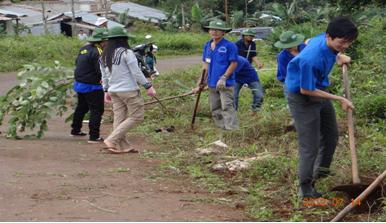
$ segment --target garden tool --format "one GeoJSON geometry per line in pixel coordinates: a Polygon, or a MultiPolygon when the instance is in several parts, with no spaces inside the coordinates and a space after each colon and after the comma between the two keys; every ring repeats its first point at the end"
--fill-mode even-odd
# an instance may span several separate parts
{"type": "Polygon", "coordinates": [[[204,83],[206,71],[207,70],[203,69],[202,72],[199,84],[199,90],[197,94],[196,102],[195,103],[195,107],[193,113],[191,124],[191,129],[195,129],[194,128],[195,119],[199,103],[201,93],[204,87],[204,83]]]}
{"type": "MultiPolygon", "coordinates": [[[[351,202],[359,195],[369,186],[366,184],[362,184],[360,180],[358,171],[357,154],[355,143],[354,128],[353,113],[352,109],[347,109],[347,119],[349,138],[349,144],[352,164],[352,168],[353,184],[341,185],[335,187],[330,190],[336,191],[345,193],[351,202]]],[[[374,187],[367,197],[368,198],[364,197],[365,200],[358,201],[361,205],[357,205],[355,209],[358,212],[369,211],[369,206],[376,205],[378,208],[381,204],[380,198],[386,191],[381,184],[374,187]]],[[[342,68],[343,72],[343,81],[345,92],[345,97],[351,101],[351,97],[349,88],[348,71],[347,66],[345,63],[342,68]]]]}
{"type": "Polygon", "coordinates": [[[362,201],[378,187],[380,186],[378,185],[383,183],[382,182],[386,177],[386,169],[382,174],[377,177],[365,190],[348,205],[341,211],[338,214],[333,220],[332,218],[332,222],[336,222],[341,220],[342,219],[354,208],[359,205],[361,205],[362,201]]]}
{"type": "Polygon", "coordinates": [[[161,102],[162,101],[170,100],[183,97],[195,94],[192,92],[187,92],[189,93],[185,93],[180,95],[168,97],[156,100],[150,101],[151,102],[147,102],[143,105],[147,105],[161,102]]]}
{"type": "Polygon", "coordinates": [[[166,110],[166,108],[160,100],[155,96],[154,95],[154,99],[156,99],[156,100],[160,105],[163,111],[165,112],[166,110]]]}

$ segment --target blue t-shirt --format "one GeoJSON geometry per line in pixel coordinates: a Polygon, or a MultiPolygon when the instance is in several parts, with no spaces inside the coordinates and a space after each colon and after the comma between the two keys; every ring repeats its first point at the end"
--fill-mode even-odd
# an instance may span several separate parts
{"type": "MultiPolygon", "coordinates": [[[[202,58],[203,62],[208,63],[208,87],[212,88],[216,87],[217,82],[220,78],[226,71],[232,61],[237,61],[237,48],[235,44],[223,38],[216,45],[215,49],[211,50],[210,46],[213,40],[208,41],[205,45],[202,58]]],[[[226,82],[226,86],[233,86],[235,83],[235,73],[233,72],[229,77],[226,82]]]]}
{"type": "MultiPolygon", "coordinates": [[[[287,66],[288,64],[295,56],[285,49],[284,49],[278,54],[277,59],[278,68],[277,71],[277,80],[284,83],[287,72],[287,66]]],[[[301,52],[306,46],[307,45],[303,43],[298,46],[298,51],[301,52]]]]}
{"type": "Polygon", "coordinates": [[[73,88],[75,92],[80,93],[88,93],[99,90],[103,90],[103,88],[101,84],[95,85],[96,84],[91,84],[83,83],[76,81],[74,81],[74,83],[73,88]]]}
{"type": "Polygon", "coordinates": [[[259,81],[258,75],[254,67],[249,63],[247,59],[241,56],[238,56],[237,59],[237,66],[235,70],[235,78],[237,83],[243,84],[247,84],[253,82],[259,81]]]}
{"type": "Polygon", "coordinates": [[[289,92],[295,93],[299,93],[301,88],[306,90],[313,91],[317,89],[323,90],[330,85],[329,81],[328,76],[334,65],[336,60],[337,52],[335,52],[327,46],[326,38],[326,34],[322,33],[309,41],[309,42],[302,52],[289,62],[287,69],[287,75],[285,80],[285,84],[289,92]]]}

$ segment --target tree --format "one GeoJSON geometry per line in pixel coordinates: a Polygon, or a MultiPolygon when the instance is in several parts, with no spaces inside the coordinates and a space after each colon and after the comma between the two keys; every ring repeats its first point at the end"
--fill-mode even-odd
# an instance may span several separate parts
{"type": "Polygon", "coordinates": [[[62,116],[67,109],[66,102],[73,80],[73,70],[68,68],[62,67],[58,61],[55,61],[55,66],[51,68],[45,67],[38,64],[32,64],[24,65],[24,69],[18,74],[18,79],[20,80],[20,84],[14,87],[4,96],[0,97],[0,126],[6,114],[9,115],[7,137],[16,138],[20,138],[17,132],[24,132],[26,128],[34,130],[38,127],[37,133],[32,135],[38,138],[43,137],[44,133],[48,128],[47,121],[53,113],[62,116]]]}

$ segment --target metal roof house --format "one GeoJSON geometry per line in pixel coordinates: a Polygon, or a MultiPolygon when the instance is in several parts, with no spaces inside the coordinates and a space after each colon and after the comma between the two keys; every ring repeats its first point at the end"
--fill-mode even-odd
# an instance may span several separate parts
{"type": "Polygon", "coordinates": [[[111,6],[111,11],[118,14],[121,13],[125,12],[125,10],[129,9],[128,14],[129,17],[134,18],[145,21],[149,21],[153,23],[159,23],[159,21],[166,20],[167,18],[166,14],[162,11],[154,8],[144,6],[139,4],[129,2],[125,2],[123,3],[113,3],[111,6]]]}
{"type": "MultiPolygon", "coordinates": [[[[42,19],[43,21],[43,16],[42,12],[38,9],[26,6],[10,5],[4,5],[6,6],[1,6],[0,11],[0,16],[11,18],[16,21],[16,24],[22,24],[28,27],[32,35],[39,35],[44,33],[44,29],[42,19]]],[[[47,24],[48,32],[53,33],[60,33],[60,26],[57,24],[47,24]]],[[[8,33],[14,33],[10,29],[8,33]]],[[[20,34],[28,34],[24,30],[24,32],[20,34]]]]}
{"type": "Polygon", "coordinates": [[[273,32],[273,28],[271,27],[252,27],[248,28],[242,28],[232,29],[231,33],[241,34],[241,32],[247,29],[251,29],[255,31],[256,33],[255,39],[256,39],[260,40],[265,38],[268,35],[273,32]]]}
{"type": "MultiPolygon", "coordinates": [[[[14,19],[18,23],[22,24],[28,27],[32,35],[40,35],[44,33],[43,16],[42,12],[39,9],[27,6],[7,5],[5,6],[0,6],[0,16],[2,17],[14,19]]],[[[64,33],[69,36],[71,36],[72,14],[71,12],[67,12],[55,14],[49,10],[46,14],[47,18],[47,28],[49,33],[56,34],[64,33]]],[[[95,23],[99,17],[97,15],[84,11],[79,11],[75,12],[75,25],[78,30],[82,29],[90,31],[96,29],[95,23]]],[[[108,24],[108,28],[116,26],[123,26],[123,25],[109,19],[108,24]]],[[[7,20],[7,33],[12,33],[12,21],[7,20]]],[[[1,20],[4,24],[5,19],[1,20]]],[[[21,35],[28,33],[25,32],[21,35]]]]}

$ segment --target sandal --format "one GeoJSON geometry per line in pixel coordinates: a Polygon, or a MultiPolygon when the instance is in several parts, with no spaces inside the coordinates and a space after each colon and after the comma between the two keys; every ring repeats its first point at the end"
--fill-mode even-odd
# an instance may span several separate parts
{"type": "Polygon", "coordinates": [[[135,149],[134,149],[118,150],[118,149],[112,147],[108,148],[107,147],[107,152],[111,154],[117,154],[132,153],[138,153],[139,151],[135,149]]]}

